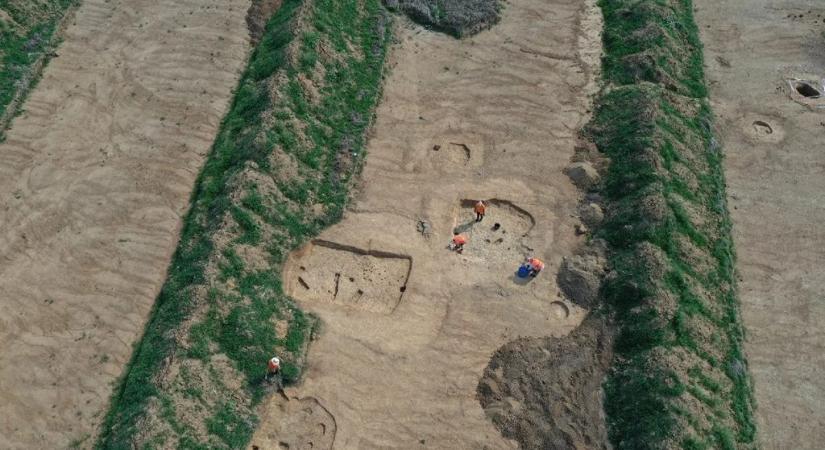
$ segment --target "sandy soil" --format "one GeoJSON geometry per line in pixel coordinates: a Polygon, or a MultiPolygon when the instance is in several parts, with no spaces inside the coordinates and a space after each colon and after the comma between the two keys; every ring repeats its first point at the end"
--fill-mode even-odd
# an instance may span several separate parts
{"type": "Polygon", "coordinates": [[[64,42],[25,105],[26,112],[13,123],[0,150],[0,438],[1,448],[61,448],[94,432],[108,402],[113,382],[121,373],[163,281],[192,185],[226,108],[249,49],[245,18],[249,0],[132,0],[85,0],[67,29],[64,42]]]}
{"type": "Polygon", "coordinates": [[[598,39],[580,39],[580,19],[585,3],[578,0],[518,0],[508,3],[499,26],[463,42],[404,23],[390,58],[391,71],[371,139],[359,195],[343,221],[320,235],[323,242],[310,245],[293,254],[285,270],[285,286],[306,309],[320,315],[323,330],[311,346],[304,383],[264,405],[263,422],[251,444],[259,448],[305,448],[311,441],[315,448],[438,448],[453,449],[514,448],[516,443],[503,438],[485,414],[476,396],[477,384],[494,351],[519,336],[560,336],[569,333],[584,317],[585,311],[560,298],[554,277],[562,258],[583,240],[574,233],[577,191],[562,172],[574,151],[576,130],[587,120],[587,92],[593,92],[592,74],[583,59],[597,64],[598,39]],[[337,282],[354,283],[374,300],[373,288],[397,305],[390,309],[377,302],[333,301],[337,282]],[[546,272],[528,283],[516,283],[513,275],[523,256],[537,254],[547,262],[546,272]],[[284,424],[295,423],[278,412],[291,410],[319,420],[317,426],[303,424],[310,437],[284,433],[284,424]],[[470,242],[461,256],[446,249],[456,226],[468,231],[470,242]],[[380,254],[405,256],[411,263],[407,281],[403,283],[403,258],[378,272],[374,258],[380,254]],[[473,225],[470,199],[494,199],[483,222],[473,225]],[[315,282],[304,287],[298,278],[303,273],[313,273],[315,282]],[[312,402],[307,409],[288,405],[294,402],[312,402]],[[354,258],[363,269],[350,274],[354,258]],[[337,254],[330,252],[328,241],[338,245],[337,254]],[[372,270],[376,284],[367,281],[372,270]]]}
{"type": "Polygon", "coordinates": [[[697,0],[697,21],[701,29],[712,99],[725,147],[729,199],[734,225],[734,237],[738,255],[739,286],[747,337],[746,348],[755,382],[760,439],[765,449],[820,449],[825,437],[825,334],[822,324],[825,320],[825,269],[825,154],[822,150],[825,116],[825,100],[807,100],[791,90],[785,79],[795,78],[819,81],[825,74],[825,8],[819,0],[791,0],[783,1],[697,0]]]}

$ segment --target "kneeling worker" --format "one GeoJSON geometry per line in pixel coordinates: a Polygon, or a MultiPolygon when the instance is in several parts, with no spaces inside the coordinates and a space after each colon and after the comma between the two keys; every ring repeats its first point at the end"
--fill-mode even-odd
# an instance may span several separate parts
{"type": "Polygon", "coordinates": [[[530,277],[534,277],[540,272],[544,269],[545,265],[540,259],[533,257],[528,259],[528,263],[530,268],[530,277]]]}
{"type": "Polygon", "coordinates": [[[455,251],[462,254],[464,246],[468,241],[467,237],[461,234],[455,234],[452,239],[450,246],[450,249],[455,251]]]}

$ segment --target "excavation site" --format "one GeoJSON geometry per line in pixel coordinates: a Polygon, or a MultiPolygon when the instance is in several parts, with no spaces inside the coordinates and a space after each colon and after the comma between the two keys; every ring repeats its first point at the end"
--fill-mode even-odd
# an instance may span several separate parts
{"type": "Polygon", "coordinates": [[[0,10],[0,449],[244,449],[248,450],[469,449],[582,450],[817,449],[825,442],[824,320],[825,198],[821,145],[825,124],[825,7],[812,0],[355,0],[4,0],[0,10]]]}

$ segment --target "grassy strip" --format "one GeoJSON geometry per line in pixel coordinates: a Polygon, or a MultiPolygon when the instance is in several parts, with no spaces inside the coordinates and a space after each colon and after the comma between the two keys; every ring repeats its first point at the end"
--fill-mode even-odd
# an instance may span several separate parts
{"type": "Polygon", "coordinates": [[[4,128],[17,111],[8,110],[9,106],[19,108],[25,95],[34,85],[38,77],[36,72],[37,62],[52,50],[55,44],[53,37],[61,20],[69,9],[78,4],[78,0],[53,0],[38,2],[31,2],[27,0],[0,0],[0,10],[5,14],[0,17],[0,128],[4,128]],[[2,20],[4,15],[8,20],[2,20]]]}
{"type": "Polygon", "coordinates": [[[605,384],[605,402],[610,438],[616,449],[705,448],[749,448],[756,447],[752,389],[742,348],[743,336],[734,281],[734,254],[731,241],[721,151],[712,134],[713,118],[706,98],[701,47],[689,0],[600,0],[605,20],[603,69],[608,85],[598,102],[596,113],[587,131],[602,152],[612,160],[602,188],[608,208],[607,218],[599,234],[611,244],[613,276],[608,278],[603,291],[617,318],[616,356],[605,384]]]}
{"type": "Polygon", "coordinates": [[[265,393],[261,382],[268,358],[277,353],[285,362],[284,373],[287,383],[297,379],[313,320],[297,309],[281,288],[280,267],[290,251],[342,217],[352,177],[359,171],[366,133],[379,97],[384,58],[389,40],[389,21],[378,0],[286,0],[267,25],[264,36],[252,55],[198,182],[167,281],[159,297],[144,336],[115,395],[99,439],[98,448],[149,448],[167,446],[186,448],[244,448],[257,422],[254,409],[265,393]]]}

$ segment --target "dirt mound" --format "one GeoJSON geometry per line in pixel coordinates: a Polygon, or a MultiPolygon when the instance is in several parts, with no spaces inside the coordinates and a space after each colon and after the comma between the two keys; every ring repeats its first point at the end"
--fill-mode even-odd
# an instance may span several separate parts
{"type": "Polygon", "coordinates": [[[565,169],[565,173],[569,176],[574,184],[579,188],[586,191],[598,185],[600,178],[598,171],[588,162],[574,162],[565,169]]]}
{"type": "Polygon", "coordinates": [[[596,239],[589,245],[582,248],[573,256],[564,258],[560,267],[557,277],[557,282],[563,293],[573,302],[584,308],[596,308],[597,304],[601,282],[604,276],[607,261],[606,244],[602,239],[596,239]]]}
{"type": "Polygon", "coordinates": [[[591,315],[573,332],[566,337],[522,338],[506,344],[495,353],[485,371],[477,390],[478,398],[487,415],[505,437],[517,440],[524,449],[607,449],[607,433],[603,416],[601,384],[611,357],[611,336],[604,318],[591,315]]]}
{"type": "Polygon", "coordinates": [[[402,11],[413,20],[420,23],[448,33],[460,38],[475,34],[496,24],[499,20],[500,5],[497,0],[383,0],[388,9],[402,11]]]}
{"type": "Polygon", "coordinates": [[[620,25],[606,27],[604,31],[605,46],[611,50],[605,53],[604,72],[608,79],[623,84],[630,84],[645,81],[661,85],[670,91],[689,96],[700,97],[705,95],[704,84],[695,78],[695,73],[701,73],[701,46],[696,45],[697,38],[695,28],[683,2],[669,0],[661,2],[640,1],[615,2],[605,9],[605,21],[620,25]]]}
{"type": "Polygon", "coordinates": [[[259,42],[263,36],[266,25],[268,21],[281,5],[284,0],[252,0],[251,4],[248,10],[246,20],[250,36],[250,41],[253,46],[259,42]]]}
{"type": "Polygon", "coordinates": [[[605,218],[597,234],[609,243],[611,270],[601,291],[605,302],[617,315],[615,358],[605,384],[605,406],[612,440],[617,448],[753,448],[755,436],[752,389],[742,348],[744,336],[739,317],[730,226],[725,199],[725,183],[719,144],[713,135],[714,119],[705,95],[701,47],[692,17],[692,2],[623,0],[601,3],[605,17],[604,80],[614,86],[603,91],[586,133],[610,161],[600,193],[605,201],[605,218]]]}

